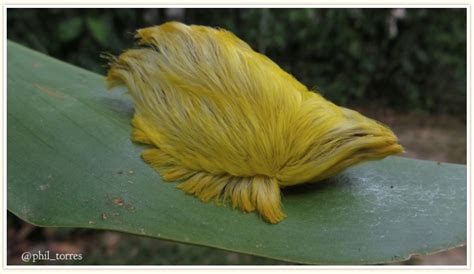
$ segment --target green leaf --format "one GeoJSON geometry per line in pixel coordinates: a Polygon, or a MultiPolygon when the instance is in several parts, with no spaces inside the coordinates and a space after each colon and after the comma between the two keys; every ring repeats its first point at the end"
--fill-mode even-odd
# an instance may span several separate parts
{"type": "Polygon", "coordinates": [[[111,27],[110,22],[110,18],[108,17],[102,17],[98,18],[92,17],[88,17],[86,20],[86,24],[93,37],[94,37],[99,44],[105,47],[108,44],[109,34],[111,31],[109,28],[111,27]]]}
{"type": "Polygon", "coordinates": [[[112,230],[181,242],[207,246],[298,263],[319,264],[370,264],[403,260],[415,253],[426,253],[466,244],[466,166],[392,157],[379,161],[360,165],[324,182],[285,189],[283,199],[284,211],[289,217],[277,225],[271,225],[261,220],[256,213],[246,214],[227,206],[203,203],[175,188],[175,183],[164,183],[156,172],[141,160],[140,153],[144,147],[132,143],[129,138],[131,130],[130,121],[133,109],[130,98],[122,91],[105,91],[104,77],[61,62],[8,41],[7,110],[8,181],[7,198],[8,209],[21,218],[36,225],[54,227],[75,227],[112,230]]]}
{"type": "Polygon", "coordinates": [[[59,23],[57,31],[58,33],[58,37],[61,42],[68,42],[77,38],[80,34],[82,30],[83,23],[82,18],[78,17],[75,17],[68,19],[59,23]]]}

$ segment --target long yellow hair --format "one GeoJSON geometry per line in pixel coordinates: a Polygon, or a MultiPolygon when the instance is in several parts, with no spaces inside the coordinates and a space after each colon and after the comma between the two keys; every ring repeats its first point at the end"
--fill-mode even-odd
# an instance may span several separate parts
{"type": "Polygon", "coordinates": [[[107,79],[109,87],[125,84],[128,88],[135,104],[132,139],[152,146],[141,154],[143,159],[157,170],[166,181],[182,180],[178,187],[188,193],[196,195],[203,201],[218,200],[230,200],[233,206],[247,212],[257,210],[269,223],[277,223],[284,218],[280,203],[280,188],[307,182],[316,182],[333,175],[352,165],[367,160],[379,159],[403,150],[390,129],[354,111],[335,105],[316,93],[312,92],[264,55],[255,52],[244,42],[228,31],[201,26],[188,26],[174,21],[157,26],[138,30],[136,35],[141,47],[128,50],[115,59],[108,73],[107,79]]]}

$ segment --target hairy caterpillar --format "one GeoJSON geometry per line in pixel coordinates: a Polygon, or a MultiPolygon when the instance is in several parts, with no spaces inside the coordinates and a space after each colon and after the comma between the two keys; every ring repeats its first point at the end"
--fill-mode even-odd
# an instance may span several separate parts
{"type": "Polygon", "coordinates": [[[141,154],[143,159],[157,170],[166,181],[182,180],[177,186],[187,193],[195,195],[204,201],[219,200],[230,200],[233,206],[247,212],[258,211],[265,220],[271,223],[277,223],[285,217],[281,208],[280,188],[303,183],[320,181],[362,161],[378,159],[403,151],[396,137],[390,129],[352,110],[337,106],[307,88],[265,56],[255,52],[244,42],[228,31],[207,27],[171,22],[138,30],[136,35],[142,47],[128,50],[113,60],[107,76],[108,86],[127,85],[135,105],[132,140],[152,146],[141,154]]]}

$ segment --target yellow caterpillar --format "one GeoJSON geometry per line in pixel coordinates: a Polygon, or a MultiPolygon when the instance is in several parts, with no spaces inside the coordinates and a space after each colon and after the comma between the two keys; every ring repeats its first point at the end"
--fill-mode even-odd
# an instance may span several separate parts
{"type": "Polygon", "coordinates": [[[230,200],[233,206],[247,212],[258,211],[265,220],[271,223],[277,223],[285,217],[281,209],[280,188],[303,183],[320,181],[362,161],[378,159],[403,151],[392,131],[386,127],[354,111],[335,105],[316,93],[312,92],[264,55],[255,52],[244,42],[228,31],[207,27],[171,22],[138,30],[136,36],[143,47],[128,50],[113,60],[107,78],[109,88],[123,84],[127,86],[133,99],[135,107],[132,140],[151,145],[142,155],[144,160],[159,171],[165,181],[181,180],[178,187],[187,193],[195,195],[203,201],[230,200]]]}

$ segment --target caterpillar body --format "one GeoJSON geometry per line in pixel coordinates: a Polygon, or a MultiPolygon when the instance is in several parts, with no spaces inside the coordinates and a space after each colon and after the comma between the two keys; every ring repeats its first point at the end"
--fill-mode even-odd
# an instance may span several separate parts
{"type": "Polygon", "coordinates": [[[256,211],[269,223],[279,223],[285,216],[282,210],[280,188],[308,182],[316,182],[332,176],[353,165],[368,160],[380,159],[403,150],[393,132],[387,127],[352,110],[335,105],[317,93],[308,89],[267,57],[254,51],[244,42],[228,31],[207,27],[170,22],[161,25],[137,30],[136,36],[141,47],[127,50],[112,62],[107,78],[108,86],[126,85],[134,101],[135,113],[132,121],[133,129],[131,139],[152,146],[143,152],[142,158],[157,170],[165,181],[181,181],[177,186],[187,193],[195,195],[203,201],[224,200],[230,201],[233,206],[247,212],[256,211]]]}

